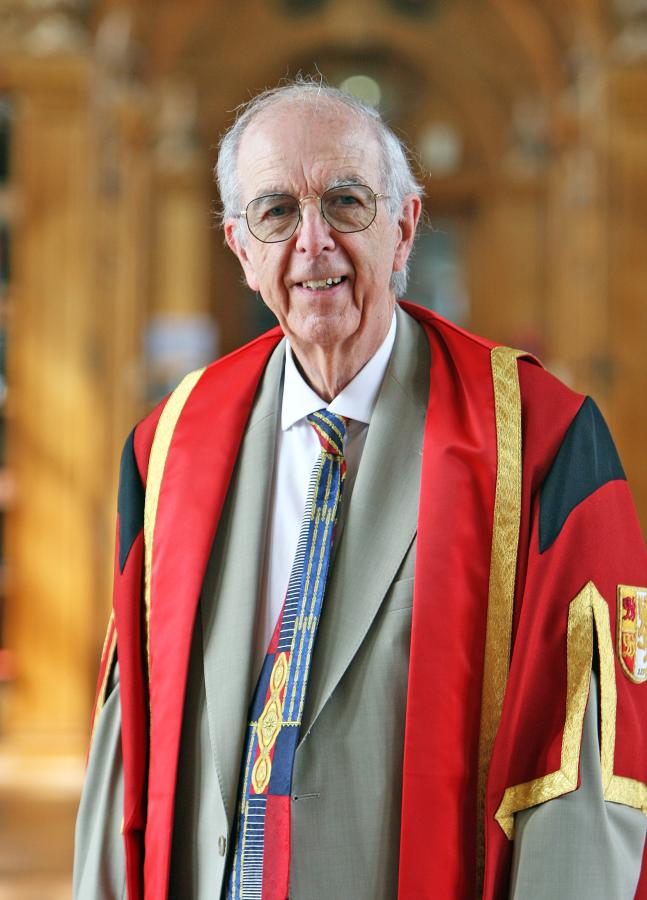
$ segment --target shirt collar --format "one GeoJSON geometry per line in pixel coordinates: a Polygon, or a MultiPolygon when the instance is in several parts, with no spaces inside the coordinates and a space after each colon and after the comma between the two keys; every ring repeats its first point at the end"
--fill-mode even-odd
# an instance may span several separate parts
{"type": "Polygon", "coordinates": [[[396,316],[394,312],[389,330],[384,340],[374,355],[355,376],[330,403],[326,403],[306,382],[298,370],[289,341],[286,347],[285,372],[281,417],[281,427],[284,431],[311,413],[325,407],[339,415],[368,424],[370,421],[393,347],[396,334],[396,316]]]}

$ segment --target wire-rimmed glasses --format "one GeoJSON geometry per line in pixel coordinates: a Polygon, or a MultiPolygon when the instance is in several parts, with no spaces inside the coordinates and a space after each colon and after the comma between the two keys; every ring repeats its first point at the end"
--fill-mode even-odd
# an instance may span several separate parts
{"type": "Polygon", "coordinates": [[[370,226],[376,217],[377,209],[377,200],[389,196],[383,193],[376,193],[369,186],[359,183],[347,183],[330,188],[321,195],[308,194],[300,199],[286,193],[273,193],[253,199],[238,216],[245,217],[250,233],[261,242],[270,243],[288,240],[295,232],[302,218],[301,205],[307,200],[319,200],[321,213],[326,222],[335,230],[342,233],[354,233],[364,230],[370,226]]]}

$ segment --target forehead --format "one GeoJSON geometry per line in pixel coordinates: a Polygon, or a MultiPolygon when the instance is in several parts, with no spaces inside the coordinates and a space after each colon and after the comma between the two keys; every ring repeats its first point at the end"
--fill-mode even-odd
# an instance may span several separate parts
{"type": "Polygon", "coordinates": [[[238,154],[238,176],[245,202],[260,194],[276,191],[288,191],[302,196],[310,192],[320,193],[336,179],[356,178],[367,183],[375,190],[380,190],[381,149],[373,127],[358,114],[340,104],[328,102],[299,101],[278,103],[259,113],[243,133],[238,154]]]}

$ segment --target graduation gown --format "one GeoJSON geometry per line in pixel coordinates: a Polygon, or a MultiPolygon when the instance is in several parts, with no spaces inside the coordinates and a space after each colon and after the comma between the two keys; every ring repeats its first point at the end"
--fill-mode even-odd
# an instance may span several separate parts
{"type": "MultiPolygon", "coordinates": [[[[399,898],[506,897],[516,813],[574,791],[578,785],[581,735],[595,648],[600,683],[602,780],[605,799],[647,812],[646,691],[638,648],[632,672],[624,616],[632,612],[638,630],[647,618],[640,586],[647,583],[645,551],[622,468],[605,425],[593,402],[568,390],[530,358],[475,337],[425,310],[402,304],[424,329],[430,348],[429,394],[422,460],[402,783],[399,898]]],[[[128,896],[161,900],[167,895],[182,714],[195,611],[212,543],[259,380],[281,333],[278,328],[190,377],[129,436],[122,457],[113,615],[102,659],[94,719],[100,715],[115,650],[119,658],[124,778],[124,823],[128,896]]],[[[647,879],[643,875],[636,897],[647,898],[647,879]]]]}

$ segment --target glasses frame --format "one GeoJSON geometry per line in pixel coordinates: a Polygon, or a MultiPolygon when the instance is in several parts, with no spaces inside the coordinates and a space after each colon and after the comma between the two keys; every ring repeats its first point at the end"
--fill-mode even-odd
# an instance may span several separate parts
{"type": "Polygon", "coordinates": [[[253,198],[247,205],[245,209],[234,215],[234,218],[244,218],[249,232],[258,241],[264,243],[280,243],[291,239],[296,232],[303,218],[302,205],[309,200],[318,200],[321,215],[325,222],[335,231],[342,234],[355,234],[367,229],[374,221],[377,215],[377,199],[390,199],[390,195],[374,191],[370,186],[360,182],[345,182],[326,189],[322,195],[308,194],[300,198],[285,192],[274,192],[253,198]],[[367,224],[361,228],[348,231],[343,231],[339,229],[329,221],[325,214],[323,206],[323,199],[330,192],[345,187],[359,187],[369,190],[373,195],[375,208],[373,216],[367,224]],[[292,232],[285,237],[273,240],[264,240],[256,235],[250,226],[247,213],[250,206],[259,200],[275,197],[290,197],[298,202],[299,214],[292,232]]]}

